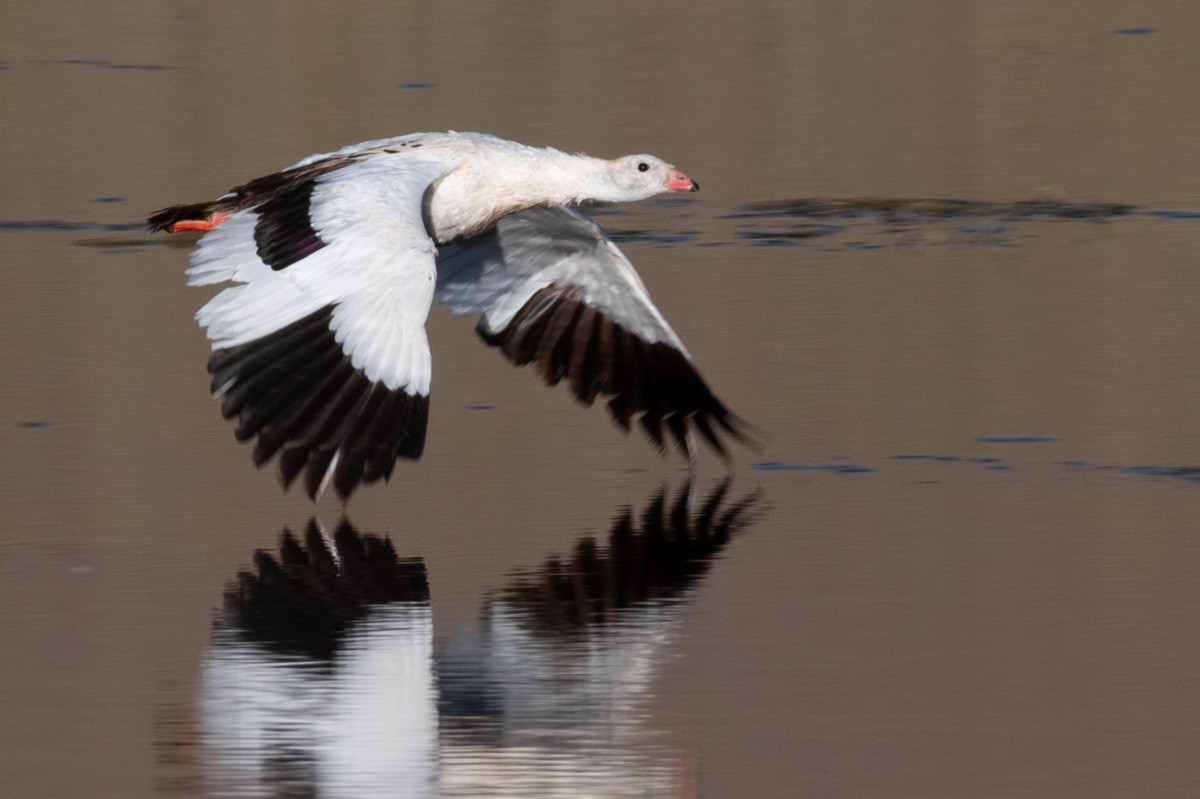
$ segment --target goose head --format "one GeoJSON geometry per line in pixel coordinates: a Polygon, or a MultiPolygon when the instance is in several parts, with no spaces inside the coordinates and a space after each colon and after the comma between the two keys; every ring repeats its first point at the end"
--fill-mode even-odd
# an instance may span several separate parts
{"type": "Polygon", "coordinates": [[[603,192],[597,192],[595,199],[610,201],[632,201],[644,199],[669,191],[699,191],[699,185],[674,166],[654,156],[643,154],[626,156],[606,162],[602,180],[608,184],[603,192]]]}

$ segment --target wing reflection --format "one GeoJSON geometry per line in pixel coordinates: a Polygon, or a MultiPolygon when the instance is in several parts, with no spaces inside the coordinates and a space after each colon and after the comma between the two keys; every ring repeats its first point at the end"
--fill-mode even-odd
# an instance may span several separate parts
{"type": "Polygon", "coordinates": [[[335,655],[348,631],[375,606],[391,603],[429,604],[429,589],[424,565],[418,558],[398,558],[390,539],[361,534],[343,519],[332,539],[314,519],[308,523],[303,546],[287,527],[281,535],[278,557],[261,550],[254,553],[255,571],[242,570],[224,592],[224,613],[216,626],[218,631],[227,630],[246,640],[257,641],[282,654],[297,654],[319,659],[330,659],[335,655]]]}
{"type": "Polygon", "coordinates": [[[432,663],[432,624],[424,565],[419,560],[398,558],[389,540],[360,534],[344,522],[331,540],[315,522],[310,522],[303,547],[285,528],[278,558],[260,551],[255,554],[256,571],[242,571],[225,592],[224,612],[215,625],[213,644],[203,670],[199,718],[202,748],[203,783],[211,795],[395,796],[395,786],[402,785],[418,797],[437,794],[436,696],[432,663]]]}
{"type": "Polygon", "coordinates": [[[690,484],[671,502],[663,489],[636,519],[629,508],[618,513],[604,546],[589,537],[578,541],[569,560],[551,558],[538,570],[517,575],[485,608],[483,631],[477,641],[439,658],[443,779],[447,796],[637,796],[686,797],[695,795],[695,757],[656,745],[646,723],[655,667],[666,656],[692,589],[734,534],[751,524],[758,494],[727,503],[728,482],[710,493],[697,510],[690,484]]]}
{"type": "Polygon", "coordinates": [[[732,535],[747,525],[758,495],[750,495],[734,503],[727,503],[728,482],[711,491],[699,509],[694,509],[695,498],[689,484],[670,505],[664,488],[642,512],[639,524],[629,507],[620,512],[613,522],[607,546],[601,548],[591,537],[579,540],[568,563],[552,557],[537,571],[514,578],[493,608],[493,613],[516,613],[533,632],[563,635],[610,623],[629,623],[634,614],[646,616],[654,605],[674,602],[708,571],[714,557],[723,549],[732,535]]]}
{"type": "Polygon", "coordinates": [[[731,501],[725,484],[698,501],[689,484],[672,500],[664,489],[637,515],[627,509],[617,515],[606,543],[580,539],[567,559],[552,558],[538,569],[516,575],[484,603],[482,629],[434,643],[428,585],[422,561],[398,557],[389,540],[358,532],[344,522],[331,538],[313,521],[301,542],[285,529],[278,554],[256,553],[254,571],[242,571],[228,587],[203,671],[198,716],[197,781],[208,794],[257,796],[694,796],[693,758],[655,744],[645,722],[656,664],[667,655],[689,595],[733,535],[753,521],[758,495],[731,501]]]}

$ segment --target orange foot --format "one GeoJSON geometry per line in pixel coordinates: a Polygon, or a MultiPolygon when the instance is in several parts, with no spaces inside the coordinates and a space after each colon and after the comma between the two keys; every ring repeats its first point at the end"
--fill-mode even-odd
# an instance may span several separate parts
{"type": "Polygon", "coordinates": [[[214,213],[204,219],[194,220],[184,220],[173,223],[168,227],[168,231],[172,233],[187,231],[209,232],[228,219],[229,215],[222,213],[214,213]]]}

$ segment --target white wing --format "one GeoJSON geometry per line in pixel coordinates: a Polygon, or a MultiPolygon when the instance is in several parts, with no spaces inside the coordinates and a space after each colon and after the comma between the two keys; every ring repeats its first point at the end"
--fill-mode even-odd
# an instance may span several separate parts
{"type": "Polygon", "coordinates": [[[576,209],[536,207],[501,218],[493,231],[440,248],[436,301],[447,304],[455,313],[483,313],[477,328],[481,336],[519,366],[532,362],[551,386],[566,377],[576,398],[590,406],[599,395],[608,396],[608,407],[615,421],[627,431],[634,417],[659,448],[665,447],[663,424],[681,448],[693,455],[691,430],[695,428],[716,451],[726,454],[718,431],[745,441],[744,424],[717,399],[697,370],[681,341],[654,305],[631,263],[595,222],[576,209]]]}
{"type": "Polygon", "coordinates": [[[241,284],[222,291],[197,314],[215,349],[208,366],[226,418],[238,417],[238,439],[258,438],[253,458],[260,465],[279,452],[281,476],[288,485],[304,470],[307,492],[315,499],[330,478],[344,498],[360,483],[389,477],[397,457],[418,457],[424,445],[431,371],[430,354],[424,326],[434,292],[436,251],[422,221],[422,201],[428,186],[454,165],[406,153],[356,158],[343,156],[301,165],[247,185],[245,195],[227,195],[238,207],[199,243],[187,275],[192,285],[231,281],[241,284]]]}

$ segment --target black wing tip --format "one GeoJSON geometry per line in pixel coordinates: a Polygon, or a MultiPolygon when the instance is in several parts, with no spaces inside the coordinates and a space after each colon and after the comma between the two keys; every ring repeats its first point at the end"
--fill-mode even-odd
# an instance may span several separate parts
{"type": "Polygon", "coordinates": [[[695,459],[697,435],[725,461],[733,459],[723,438],[731,439],[756,451],[762,448],[756,428],[729,411],[716,397],[685,352],[664,341],[647,341],[591,307],[575,287],[551,284],[535,291],[504,328],[493,332],[482,318],[476,330],[485,343],[498,349],[517,366],[532,364],[547,385],[568,382],[573,396],[583,405],[591,406],[600,395],[606,398],[611,419],[627,434],[636,423],[663,457],[677,447],[689,462],[695,459]]]}
{"type": "MultiPolygon", "coordinates": [[[[767,434],[760,427],[729,411],[722,406],[722,411],[718,421],[721,428],[730,438],[756,454],[760,454],[765,448],[767,440],[767,434]]],[[[724,460],[732,460],[731,456],[723,453],[724,460]]]]}
{"type": "Polygon", "coordinates": [[[234,435],[241,441],[256,439],[252,455],[256,466],[262,467],[278,455],[279,478],[285,490],[302,477],[305,491],[314,503],[329,484],[345,503],[361,484],[389,478],[399,458],[417,459],[423,451],[428,420],[429,396],[369,380],[364,372],[354,367],[329,328],[333,306],[328,306],[275,332],[246,344],[213,352],[208,365],[215,384],[223,385],[222,414],[239,422],[234,435]]]}
{"type": "MultiPolygon", "coordinates": [[[[363,455],[348,451],[345,444],[335,449],[310,442],[301,442],[284,450],[279,456],[278,475],[282,487],[286,492],[301,476],[306,496],[314,503],[318,502],[326,490],[331,487],[344,508],[360,487],[382,481],[389,484],[396,462],[401,458],[415,460],[421,457],[425,435],[423,413],[419,422],[412,422],[405,434],[387,444],[376,442],[371,446],[371,451],[363,455]]],[[[424,406],[428,406],[428,396],[400,394],[424,406]]],[[[356,417],[358,424],[387,421],[360,415],[356,417]]],[[[256,465],[261,468],[266,462],[259,463],[256,457],[256,465]]]]}
{"type": "Polygon", "coordinates": [[[614,414],[614,422],[627,434],[632,428],[631,421],[635,421],[645,434],[653,448],[664,458],[671,456],[677,450],[687,463],[692,464],[698,460],[700,448],[696,446],[697,440],[703,441],[707,448],[727,464],[732,464],[736,457],[728,444],[732,441],[758,454],[764,447],[764,436],[757,427],[720,406],[719,409],[706,409],[690,413],[676,413],[660,418],[647,411],[629,422],[614,414]]]}
{"type": "Polygon", "coordinates": [[[418,460],[422,455],[427,431],[429,396],[388,389],[381,384],[371,384],[367,396],[362,397],[352,413],[348,415],[334,437],[337,444],[305,441],[289,444],[279,458],[279,479],[285,491],[302,475],[305,494],[315,504],[330,486],[344,508],[361,486],[379,482],[389,483],[396,463],[399,459],[418,460]],[[370,395],[383,395],[383,400],[372,405],[370,395]]]}
{"type": "Polygon", "coordinates": [[[763,452],[769,442],[769,436],[764,429],[740,417],[734,417],[738,428],[737,439],[744,446],[757,455],[763,452]]]}

